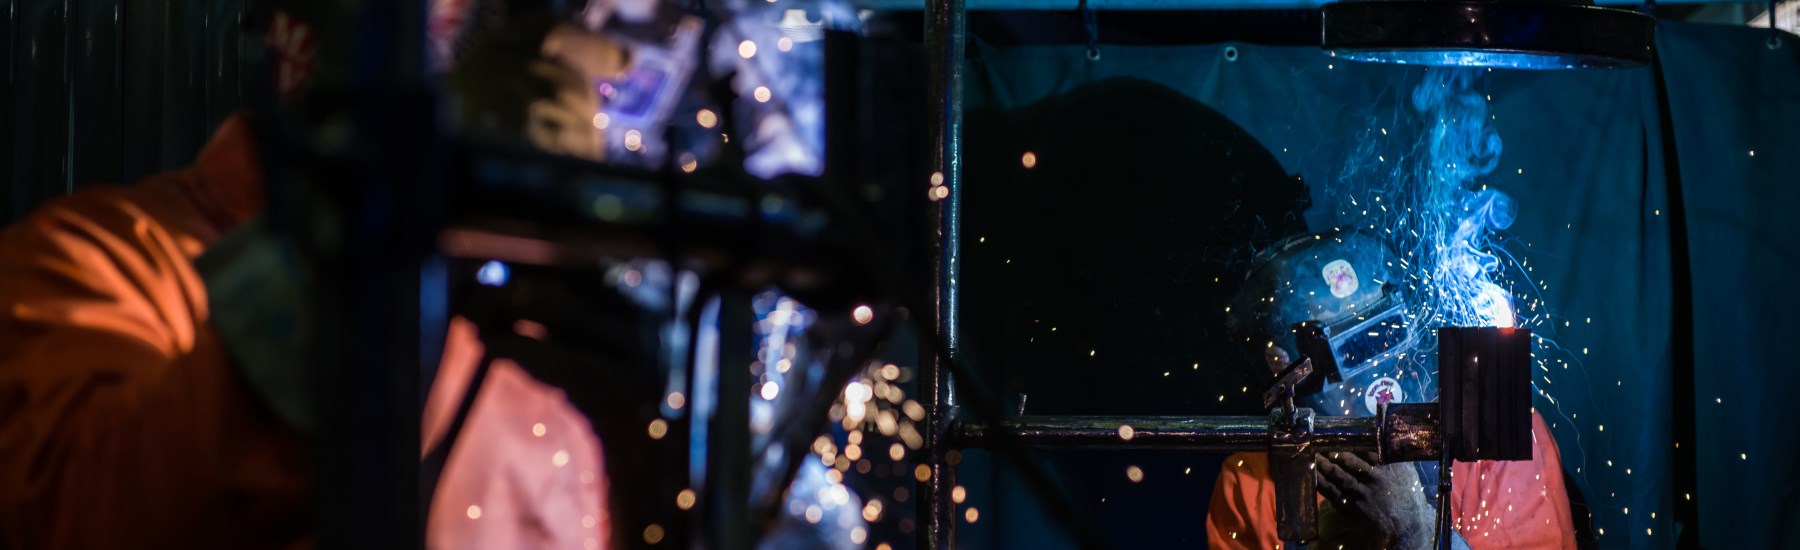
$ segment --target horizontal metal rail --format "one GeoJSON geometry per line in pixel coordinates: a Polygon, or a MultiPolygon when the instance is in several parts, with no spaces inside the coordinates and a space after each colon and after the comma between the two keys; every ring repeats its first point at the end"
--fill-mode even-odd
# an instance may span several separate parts
{"type": "Polygon", "coordinates": [[[1301,408],[1310,426],[1282,426],[1280,430],[1270,430],[1275,416],[1020,416],[995,423],[965,422],[954,428],[952,446],[963,448],[984,448],[1005,445],[1040,450],[1146,450],[1188,452],[1268,451],[1273,443],[1297,445],[1300,452],[1375,452],[1384,463],[1433,459],[1441,455],[1441,429],[1438,404],[1382,404],[1374,417],[1313,416],[1301,408]]]}
{"type": "MultiPolygon", "coordinates": [[[[1046,450],[1154,450],[1210,452],[1259,451],[1268,449],[1270,442],[1269,418],[1265,416],[1208,416],[1190,417],[1168,416],[1133,417],[1127,416],[1025,416],[995,424],[963,423],[956,431],[956,445],[963,447],[983,447],[995,437],[1010,438],[1027,448],[1046,450]]],[[[1379,448],[1379,426],[1376,417],[1317,417],[1311,436],[1312,445],[1321,450],[1363,452],[1373,452],[1379,448]]]]}
{"type": "MultiPolygon", "coordinates": [[[[1322,0],[1089,0],[1088,4],[1092,9],[1104,11],[1129,10],[1166,11],[1239,10],[1257,9],[1278,10],[1315,9],[1329,2],[1322,0]]],[[[968,11],[997,10],[1055,10],[1066,11],[1074,9],[1076,3],[1065,0],[965,0],[968,11]]],[[[924,0],[852,0],[850,4],[858,8],[888,11],[920,11],[924,9],[924,0]]],[[[1742,3],[1734,0],[1659,0],[1658,4],[1742,3]]],[[[1607,6],[1636,8],[1639,3],[1601,2],[1607,6]]]]}

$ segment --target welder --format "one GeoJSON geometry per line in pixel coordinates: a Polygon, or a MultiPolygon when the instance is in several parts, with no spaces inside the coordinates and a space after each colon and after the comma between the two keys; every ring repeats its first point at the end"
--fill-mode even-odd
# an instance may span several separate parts
{"type": "MultiPolygon", "coordinates": [[[[309,546],[312,539],[311,397],[295,389],[304,378],[295,328],[307,309],[307,271],[269,237],[260,217],[265,201],[262,152],[251,131],[256,114],[239,114],[224,120],[191,166],[124,186],[94,186],[43,205],[0,233],[0,395],[0,548],[156,548],[309,546]]],[[[593,79],[614,77],[623,70],[624,50],[580,25],[518,17],[491,38],[492,44],[529,43],[512,62],[476,57],[480,78],[450,77],[459,114],[472,134],[511,139],[568,154],[597,159],[603,146],[589,119],[598,108],[593,79]]],[[[317,22],[296,14],[309,12],[298,4],[263,14],[278,95],[303,94],[314,70],[317,22]]],[[[446,362],[465,354],[472,334],[452,330],[446,362]]],[[[524,380],[495,386],[538,397],[550,392],[524,380]]],[[[539,537],[544,546],[587,543],[579,534],[571,539],[539,537]]],[[[481,513],[470,507],[458,515],[472,519],[481,513]]],[[[516,501],[547,495],[511,495],[516,501]]]]}
{"type": "MultiPolygon", "coordinates": [[[[1437,398],[1435,359],[1423,352],[1429,329],[1411,316],[1399,261],[1383,241],[1362,232],[1336,231],[1292,237],[1260,254],[1227,311],[1230,335],[1258,359],[1256,367],[1277,374],[1304,355],[1296,324],[1318,328],[1329,347],[1314,353],[1332,353],[1339,370],[1337,380],[1323,380],[1316,391],[1301,398],[1320,415],[1373,416],[1382,403],[1431,402],[1437,398]]],[[[1542,417],[1533,409],[1533,454],[1530,461],[1454,463],[1452,491],[1447,500],[1453,519],[1452,548],[1575,548],[1575,534],[1557,445],[1542,417]]],[[[1425,549],[1435,543],[1436,493],[1440,474],[1436,462],[1382,464],[1372,453],[1320,453],[1314,466],[1319,501],[1319,538],[1314,547],[1425,549]]],[[[1278,548],[1284,543],[1277,535],[1275,490],[1266,453],[1238,453],[1226,458],[1216,482],[1207,521],[1209,541],[1214,548],[1278,548]]]]}

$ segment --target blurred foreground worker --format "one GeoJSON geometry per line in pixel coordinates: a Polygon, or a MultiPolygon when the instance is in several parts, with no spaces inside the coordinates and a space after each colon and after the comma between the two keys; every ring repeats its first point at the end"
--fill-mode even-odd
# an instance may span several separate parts
{"type": "MultiPolygon", "coordinates": [[[[1399,290],[1383,281],[1405,280],[1390,249],[1378,239],[1355,231],[1290,238],[1261,255],[1229,308],[1231,333],[1264,359],[1271,375],[1277,375],[1300,355],[1292,325],[1303,321],[1321,324],[1339,366],[1342,383],[1329,383],[1302,400],[1321,415],[1372,416],[1381,403],[1434,401],[1437,391],[1435,364],[1404,356],[1421,341],[1399,290]]],[[[1453,492],[1448,499],[1454,529],[1452,548],[1576,548],[1575,534],[1557,445],[1543,419],[1533,410],[1533,455],[1530,461],[1485,461],[1453,464],[1453,492]]],[[[1381,464],[1369,453],[1329,453],[1318,456],[1314,467],[1320,501],[1318,547],[1432,549],[1436,523],[1437,463],[1425,462],[1381,464]]],[[[1283,543],[1277,536],[1275,490],[1266,453],[1237,453],[1227,458],[1217,479],[1208,516],[1208,538],[1212,548],[1277,548],[1283,543]]],[[[1496,303],[1507,311],[1492,318],[1511,320],[1510,303],[1496,303]]]]}
{"type": "MultiPolygon", "coordinates": [[[[297,389],[305,365],[297,364],[293,320],[305,314],[304,271],[272,245],[259,221],[265,199],[260,153],[245,114],[226,119],[189,168],[147,178],[131,186],[93,187],[46,204],[0,233],[0,416],[0,548],[263,548],[311,546],[311,400],[297,389]]],[[[567,125],[572,116],[586,121],[599,106],[589,81],[623,72],[624,50],[575,26],[551,23],[526,28],[542,46],[514,71],[497,70],[485,82],[509,91],[459,94],[461,112],[486,114],[476,133],[512,134],[554,151],[598,159],[601,144],[591,125],[567,125]]],[[[434,522],[433,535],[445,547],[599,546],[575,526],[595,529],[591,519],[519,513],[491,515],[514,524],[464,541],[455,526],[434,522]],[[577,534],[531,537],[532,532],[577,534]]],[[[490,476],[451,479],[447,491],[469,486],[522,508],[537,504],[598,511],[599,505],[576,501],[598,492],[538,476],[494,481],[490,476]]],[[[269,42],[280,53],[311,61],[305,26],[277,11],[269,42]]],[[[553,391],[502,369],[490,395],[497,400],[543,400],[553,391]]],[[[540,462],[574,471],[597,472],[598,449],[571,447],[567,453],[545,453],[540,462]]],[[[579,431],[568,411],[548,402],[536,416],[562,434],[579,431]]],[[[311,66],[284,61],[277,88],[284,94],[297,89],[311,66]]],[[[452,327],[446,364],[465,356],[474,334],[452,327]]],[[[485,438],[482,426],[505,424],[510,417],[474,421],[473,441],[487,445],[516,439],[485,438]]],[[[542,435],[546,429],[527,424],[504,431],[542,435]]],[[[471,505],[461,514],[472,521],[482,514],[471,505]]],[[[471,463],[501,458],[472,454],[471,463]]]]}
{"type": "Polygon", "coordinates": [[[221,126],[190,168],[148,178],[130,187],[93,187],[47,204],[0,233],[0,383],[0,545],[7,548],[282,547],[306,541],[310,531],[310,454],[304,434],[271,412],[246,386],[219,334],[213,330],[207,290],[193,262],[210,244],[259,213],[264,199],[258,156],[247,121],[235,116],[221,126]]]}

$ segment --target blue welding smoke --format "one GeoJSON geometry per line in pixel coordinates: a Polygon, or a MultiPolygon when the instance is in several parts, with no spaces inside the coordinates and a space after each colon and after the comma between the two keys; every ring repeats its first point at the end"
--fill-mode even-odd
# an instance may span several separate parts
{"type": "Polygon", "coordinates": [[[1429,69],[1412,94],[1412,107],[1430,127],[1421,144],[1423,154],[1409,210],[1415,227],[1410,256],[1423,259],[1424,275],[1413,283],[1420,314],[1428,326],[1515,326],[1511,295],[1494,280],[1502,270],[1501,258],[1492,251],[1494,234],[1511,226],[1517,215],[1517,207],[1509,196],[1476,181],[1496,169],[1503,148],[1502,139],[1491,125],[1486,96],[1473,90],[1472,83],[1481,73],[1471,69],[1429,69]]]}
{"type": "Polygon", "coordinates": [[[1412,127],[1404,149],[1389,149],[1389,130],[1374,116],[1340,176],[1343,187],[1326,192],[1339,201],[1339,226],[1384,238],[1397,256],[1389,267],[1400,274],[1398,281],[1390,281],[1405,301],[1409,341],[1385,366],[1420,399],[1435,398],[1437,327],[1527,327],[1542,322],[1542,316],[1521,316],[1537,309],[1525,268],[1504,247],[1504,231],[1513,225],[1519,211],[1511,197],[1482,183],[1499,165],[1504,143],[1490,121],[1488,96],[1476,90],[1484,73],[1474,68],[1427,68],[1409,96],[1394,102],[1394,122],[1412,127]],[[1516,282],[1528,295],[1516,298],[1510,291],[1516,282]],[[1515,303],[1526,303],[1527,313],[1515,309],[1515,303]]]}
{"type": "MultiPolygon", "coordinates": [[[[1400,207],[1374,221],[1395,239],[1396,250],[1415,264],[1409,267],[1407,292],[1413,303],[1413,318],[1424,329],[1411,357],[1420,370],[1428,369],[1436,345],[1434,328],[1448,326],[1493,326],[1531,328],[1534,332],[1534,388],[1547,404],[1533,407],[1543,412],[1552,429],[1566,427],[1558,438],[1566,465],[1572,465],[1578,487],[1591,486],[1582,471],[1589,460],[1581,432],[1574,429],[1576,416],[1564,412],[1564,403],[1552,394],[1552,374],[1571,388],[1591,388],[1578,356],[1570,354],[1554,340],[1557,330],[1537,284],[1530,279],[1528,264],[1511,255],[1501,240],[1519,214],[1513,198],[1481,181],[1497,168],[1503,146],[1488,109],[1490,97],[1476,89],[1484,70],[1464,68],[1429,68],[1411,96],[1411,107],[1428,130],[1412,148],[1410,161],[1390,168],[1388,181],[1374,192],[1400,207]],[[1552,372],[1551,362],[1563,367],[1552,372]]],[[[1348,167],[1346,176],[1367,167],[1348,167]]],[[[1580,389],[1572,396],[1580,402],[1580,389]]]]}
{"type": "MultiPolygon", "coordinates": [[[[1326,191],[1338,201],[1340,229],[1349,228],[1384,237],[1397,255],[1394,266],[1402,272],[1398,288],[1408,303],[1407,315],[1414,341],[1387,366],[1402,383],[1422,383],[1421,399],[1435,397],[1436,328],[1448,326],[1511,326],[1533,330],[1534,391],[1543,399],[1533,404],[1556,432],[1565,464],[1571,468],[1577,487],[1591,487],[1583,471],[1594,472],[1572,409],[1594,416],[1592,383],[1581,363],[1586,347],[1577,356],[1556,342],[1558,316],[1544,301],[1543,286],[1531,280],[1530,259],[1513,256],[1514,235],[1507,233],[1520,212],[1513,198],[1485,183],[1500,163],[1503,143],[1493,124],[1488,95],[1482,91],[1484,70],[1461,68],[1426,69],[1410,97],[1393,103],[1393,117],[1371,116],[1339,178],[1341,188],[1326,191]],[[1399,149],[1383,136],[1412,134],[1399,149]],[[1389,132],[1388,121],[1417,131],[1389,132]],[[1555,396],[1557,385],[1566,390],[1555,396]]],[[[1581,421],[1603,423],[1606,418],[1590,416],[1581,421]]]]}

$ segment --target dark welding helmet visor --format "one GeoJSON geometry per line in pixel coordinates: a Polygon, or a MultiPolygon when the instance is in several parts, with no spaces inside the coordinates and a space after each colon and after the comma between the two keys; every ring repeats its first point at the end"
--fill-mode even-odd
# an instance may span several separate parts
{"type": "MultiPolygon", "coordinates": [[[[1435,372],[1401,359],[1418,339],[1415,325],[1410,317],[1399,281],[1404,276],[1401,261],[1382,240],[1362,232],[1331,232],[1291,238],[1258,255],[1254,266],[1232,301],[1227,320],[1229,330],[1254,358],[1275,358],[1273,362],[1296,361],[1303,356],[1314,358],[1315,375],[1297,391],[1300,400],[1327,415],[1372,416],[1379,402],[1426,402],[1435,398],[1435,372]]],[[[1252,361],[1272,376],[1278,369],[1267,360],[1252,361]]]]}

